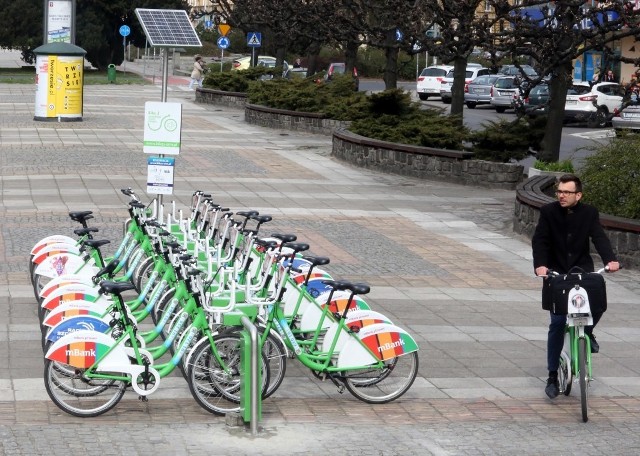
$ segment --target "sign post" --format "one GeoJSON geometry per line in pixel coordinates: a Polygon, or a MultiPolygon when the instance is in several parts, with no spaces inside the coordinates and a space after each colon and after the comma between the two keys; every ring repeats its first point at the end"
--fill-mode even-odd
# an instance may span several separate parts
{"type": "Polygon", "coordinates": [[[247,35],[247,46],[251,47],[252,49],[252,66],[255,61],[255,48],[260,47],[261,47],[261,33],[259,32],[249,32],[247,35]]]}
{"type": "Polygon", "coordinates": [[[130,27],[126,25],[122,25],[119,30],[120,35],[123,37],[123,73],[126,74],[126,61],[127,57],[126,52],[126,38],[130,33],[130,27]]]}
{"type": "Polygon", "coordinates": [[[224,49],[227,49],[230,45],[230,41],[227,37],[228,33],[230,32],[231,28],[228,24],[218,24],[218,31],[220,35],[221,35],[217,42],[218,46],[221,50],[220,71],[221,73],[223,69],[223,65],[224,49]]]}

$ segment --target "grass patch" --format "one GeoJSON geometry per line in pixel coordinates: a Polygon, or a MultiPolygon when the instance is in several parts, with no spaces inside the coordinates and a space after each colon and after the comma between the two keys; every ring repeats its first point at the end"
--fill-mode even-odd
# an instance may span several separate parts
{"type": "MultiPolygon", "coordinates": [[[[0,68],[0,83],[9,83],[24,84],[35,83],[35,67],[26,66],[19,68],[0,68]]],[[[107,78],[107,71],[93,70],[85,70],[84,75],[84,85],[91,85],[110,84],[107,78]]],[[[121,71],[117,71],[115,84],[119,85],[138,84],[151,84],[141,76],[137,74],[129,72],[124,73],[121,71]]]]}

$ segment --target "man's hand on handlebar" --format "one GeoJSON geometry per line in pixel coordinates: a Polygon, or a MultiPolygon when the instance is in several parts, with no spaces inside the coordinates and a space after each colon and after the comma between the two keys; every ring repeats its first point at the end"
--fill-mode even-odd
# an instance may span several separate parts
{"type": "Polygon", "coordinates": [[[548,274],[548,268],[545,266],[540,266],[536,268],[535,271],[536,276],[542,277],[546,277],[548,274]]]}
{"type": "Polygon", "coordinates": [[[619,262],[615,261],[610,261],[606,266],[608,272],[614,272],[619,270],[620,269],[620,265],[619,262]]]}

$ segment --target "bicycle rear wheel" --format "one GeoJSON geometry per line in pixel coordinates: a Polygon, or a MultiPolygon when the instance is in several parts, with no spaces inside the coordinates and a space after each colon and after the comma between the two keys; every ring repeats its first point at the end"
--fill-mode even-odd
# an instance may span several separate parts
{"type": "Polygon", "coordinates": [[[344,373],[344,382],[346,387],[353,396],[367,403],[377,404],[388,403],[402,396],[412,385],[417,374],[419,362],[417,352],[411,353],[390,359],[384,362],[382,367],[372,366],[368,369],[354,370],[344,373]]]}
{"type": "Polygon", "coordinates": [[[54,361],[46,360],[44,372],[45,387],[50,398],[59,408],[69,414],[80,417],[92,417],[100,415],[112,409],[121,399],[124,395],[127,383],[119,380],[93,380],[85,378],[82,371],[54,361]]]}
{"type": "Polygon", "coordinates": [[[582,418],[583,422],[588,422],[588,399],[589,377],[587,359],[586,341],[584,337],[578,338],[578,360],[579,370],[578,374],[581,392],[581,400],[582,418]]]}

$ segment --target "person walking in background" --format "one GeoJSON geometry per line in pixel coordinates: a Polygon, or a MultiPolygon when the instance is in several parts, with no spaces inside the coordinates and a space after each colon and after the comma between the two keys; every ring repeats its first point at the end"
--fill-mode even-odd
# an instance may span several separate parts
{"type": "MultiPolygon", "coordinates": [[[[550,269],[561,274],[569,273],[573,268],[579,268],[586,272],[594,272],[594,263],[590,253],[590,241],[593,243],[604,265],[608,267],[610,272],[616,272],[620,267],[607,236],[600,223],[598,210],[594,207],[580,202],[582,195],[582,183],[576,175],[567,174],[560,177],[556,192],[558,201],[547,204],[541,208],[539,220],[532,239],[533,263],[536,276],[544,277],[542,296],[542,309],[550,311],[550,322],[547,343],[547,362],[549,374],[545,392],[551,400],[559,395],[558,373],[559,362],[564,343],[566,315],[552,313],[552,299],[550,287],[546,286],[550,269]]],[[[592,353],[599,353],[599,346],[593,335],[593,329],[603,314],[593,312],[593,326],[585,326],[585,333],[590,337],[592,353]]]]}
{"type": "Polygon", "coordinates": [[[193,69],[191,75],[191,80],[188,88],[192,91],[194,83],[202,87],[202,81],[204,73],[205,73],[204,62],[200,55],[194,55],[194,64],[193,69]]]}

